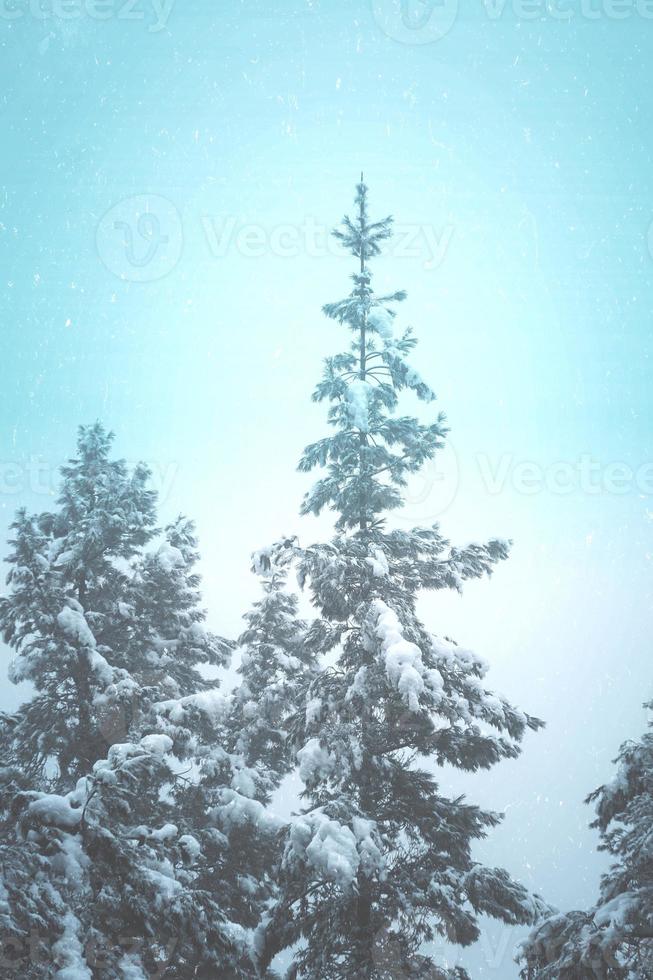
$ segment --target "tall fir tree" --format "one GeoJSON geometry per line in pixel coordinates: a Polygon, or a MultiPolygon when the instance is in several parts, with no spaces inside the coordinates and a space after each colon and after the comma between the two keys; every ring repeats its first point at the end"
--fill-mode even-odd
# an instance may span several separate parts
{"type": "MultiPolygon", "coordinates": [[[[599,848],[614,859],[609,871],[602,876],[598,901],[591,909],[551,915],[536,926],[521,950],[523,980],[642,980],[653,976],[653,720],[641,739],[623,743],[616,761],[618,768],[614,779],[588,795],[586,802],[595,804],[597,815],[591,826],[598,829],[600,834],[599,848]]],[[[653,702],[644,706],[653,713],[653,702]]]]}
{"type": "Polygon", "coordinates": [[[503,870],[483,866],[472,858],[472,847],[501,817],[457,798],[447,798],[419,759],[472,772],[518,755],[524,733],[542,724],[484,688],[485,663],[472,653],[428,632],[415,613],[420,591],[462,587],[465,580],[481,577],[507,556],[509,546],[499,539],[455,549],[435,526],[408,531],[388,528],[387,515],[400,506],[406,480],[442,447],[446,431],[442,414],[427,424],[395,412],[404,389],[428,404],[435,394],[407,360],[416,343],[410,330],[396,331],[394,307],[406,294],[377,295],[372,289],[369,265],[391,234],[391,219],[369,220],[366,187],[361,178],[356,195],[356,213],[334,234],[358,261],[350,296],[323,309],[327,316],[350,331],[350,349],[328,359],[313,400],[329,402],[328,420],[335,432],[306,448],[299,469],[307,472],[320,465],[328,470],[304,499],[303,514],[318,514],[328,507],[336,514],[336,535],[330,542],[294,549],[300,581],[307,586],[321,620],[308,639],[315,655],[337,650],[337,659],[312,681],[304,709],[295,714],[293,729],[305,806],[287,830],[280,872],[280,893],[263,931],[260,962],[267,966],[279,951],[295,947],[289,976],[310,980],[404,977],[467,978],[463,969],[448,970],[433,961],[424,946],[439,935],[456,944],[471,944],[479,935],[478,917],[485,913],[511,923],[532,922],[541,905],[503,870]]]}

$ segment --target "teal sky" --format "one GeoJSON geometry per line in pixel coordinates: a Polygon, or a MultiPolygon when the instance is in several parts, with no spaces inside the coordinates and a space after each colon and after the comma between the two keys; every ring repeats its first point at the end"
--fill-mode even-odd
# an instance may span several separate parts
{"type": "MultiPolygon", "coordinates": [[[[118,453],[149,462],[162,493],[163,520],[183,510],[198,521],[211,626],[233,636],[256,589],[248,554],[283,532],[325,536],[330,524],[296,517],[307,480],[294,471],[302,446],[324,433],[324,411],[309,401],[324,355],[341,349],[347,338],[319,309],[347,292],[351,263],[328,243],[324,232],[349,208],[360,169],[364,169],[376,213],[393,213],[402,232],[376,267],[376,285],[410,292],[401,314],[421,338],[414,362],[436,389],[453,431],[442,461],[413,484],[403,521],[438,521],[457,543],[499,534],[515,540],[512,560],[463,596],[424,597],[423,614],[434,631],[452,635],[490,659],[492,684],[549,724],[529,741],[522,759],[473,780],[451,777],[452,785],[508,814],[483,851],[564,908],[591,901],[602,865],[581,799],[611,773],[610,761],[623,738],[641,734],[647,718],[640,703],[653,695],[651,668],[653,513],[651,333],[653,219],[653,7],[606,0],[557,0],[557,7],[509,2],[405,3],[403,24],[392,0],[252,2],[180,0],[168,7],[140,0],[127,20],[123,0],[103,6],[105,21],[90,7],[41,5],[53,15],[41,20],[26,0],[8,0],[0,9],[1,78],[0,283],[2,350],[0,361],[0,521],[2,537],[16,507],[49,508],[58,466],[73,449],[77,424],[100,419],[116,432],[118,453]]],[[[510,980],[512,932],[491,930],[465,960],[476,976],[510,980]]],[[[5,682],[2,701],[9,708],[23,695],[5,682]]]]}

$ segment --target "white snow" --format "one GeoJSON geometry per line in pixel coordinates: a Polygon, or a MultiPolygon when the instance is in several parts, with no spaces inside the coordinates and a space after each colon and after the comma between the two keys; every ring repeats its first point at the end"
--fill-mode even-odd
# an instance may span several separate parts
{"type": "Polygon", "coordinates": [[[436,694],[441,694],[444,689],[444,682],[441,674],[437,669],[433,668],[426,671],[425,674],[425,678],[432,692],[436,694]]]}
{"type": "Polygon", "coordinates": [[[84,616],[83,612],[66,605],[57,616],[57,623],[69,639],[74,640],[82,646],[94,648],[96,645],[96,640],[84,616]]]}
{"type": "Polygon", "coordinates": [[[143,760],[143,753],[162,756],[171,751],[174,743],[170,737],[164,734],[153,733],[142,738],[138,744],[130,742],[120,743],[115,743],[109,747],[106,758],[97,760],[92,767],[95,778],[99,778],[104,782],[113,782],[112,778],[108,773],[134,761],[139,762],[143,760]]]}
{"type": "Polygon", "coordinates": [[[629,766],[622,763],[617,767],[614,777],[605,785],[605,794],[611,797],[620,792],[627,792],[629,784],[629,766]]]}
{"type": "Polygon", "coordinates": [[[359,740],[351,735],[349,740],[352,756],[353,765],[356,770],[361,770],[363,763],[363,751],[362,746],[359,740]]]}
{"type": "Polygon", "coordinates": [[[388,342],[392,340],[394,335],[393,324],[393,316],[385,307],[379,306],[375,306],[368,312],[367,322],[382,338],[388,342]]]}
{"type": "Polygon", "coordinates": [[[372,572],[375,577],[387,577],[389,574],[389,568],[386,556],[381,548],[376,547],[372,549],[371,555],[365,559],[367,564],[372,568],[372,572]]]}
{"type": "Polygon", "coordinates": [[[311,738],[297,753],[297,759],[299,763],[299,776],[305,784],[313,783],[319,778],[327,778],[334,770],[336,763],[335,757],[326,748],[322,747],[318,738],[311,738]]]}
{"type": "Polygon", "coordinates": [[[172,572],[175,568],[184,567],[185,561],[182,552],[177,548],[166,542],[161,544],[156,553],[156,558],[158,563],[165,572],[172,572]]]}
{"type": "Polygon", "coordinates": [[[319,697],[315,697],[308,700],[305,711],[305,717],[306,725],[309,726],[316,722],[320,719],[322,708],[322,702],[319,697]]]}
{"type": "Polygon", "coordinates": [[[356,695],[362,697],[366,697],[368,694],[368,688],[367,684],[369,671],[367,666],[363,665],[357,670],[353,681],[346,694],[346,700],[348,701],[356,695]]]}
{"type": "Polygon", "coordinates": [[[463,667],[469,673],[474,673],[481,677],[485,676],[489,669],[489,664],[485,659],[471,651],[460,646],[447,639],[434,635],[430,635],[431,649],[436,658],[444,665],[463,667]]]}
{"type": "Polygon", "coordinates": [[[356,839],[350,828],[330,818],[318,810],[292,821],[289,845],[297,856],[303,858],[326,878],[335,881],[345,888],[349,887],[357,874],[360,860],[356,846],[356,839]]]}
{"type": "Polygon", "coordinates": [[[231,704],[231,699],[226,697],[215,687],[206,691],[202,691],[182,698],[159,702],[155,705],[155,709],[159,714],[164,715],[175,725],[183,725],[188,719],[189,713],[195,708],[205,715],[210,723],[217,725],[225,720],[230,710],[231,704]]]}
{"type": "Polygon", "coordinates": [[[354,816],[352,823],[352,828],[357,840],[357,846],[360,856],[362,868],[368,875],[375,871],[382,871],[384,867],[384,861],[382,853],[374,839],[376,828],[376,822],[354,816]]]}
{"type": "Polygon", "coordinates": [[[142,738],[139,743],[146,751],[154,755],[164,755],[172,749],[174,743],[170,737],[164,734],[151,734],[142,738]]]}
{"type": "MultiPolygon", "coordinates": [[[[91,861],[83,846],[79,833],[66,833],[58,836],[58,852],[51,858],[52,868],[59,877],[65,880],[69,888],[82,889],[88,884],[87,874],[91,861]]],[[[69,828],[73,831],[77,828],[69,828]]]]}
{"type": "Polygon", "coordinates": [[[96,675],[99,681],[107,686],[111,685],[114,679],[114,673],[113,669],[106,659],[94,647],[86,646],[86,658],[91,668],[96,675]]]}
{"type": "Polygon", "coordinates": [[[372,389],[369,383],[360,378],[351,382],[347,389],[347,410],[351,425],[363,432],[369,431],[369,401],[372,389]]]}
{"type": "Polygon", "coordinates": [[[250,875],[239,875],[237,878],[239,888],[245,893],[254,896],[261,886],[254,877],[250,875]]]}
{"type": "Polygon", "coordinates": [[[175,824],[167,823],[160,828],[151,832],[151,838],[161,842],[166,842],[172,840],[177,837],[178,832],[178,828],[175,824]]]}
{"type": "Polygon", "coordinates": [[[197,622],[193,622],[190,626],[182,630],[184,637],[200,645],[206,642],[207,636],[206,627],[201,623],[197,622]]]}
{"type": "Polygon", "coordinates": [[[244,796],[232,789],[224,789],[221,794],[221,804],[215,808],[214,813],[219,819],[226,832],[234,826],[240,826],[249,822],[256,824],[262,829],[272,831],[276,830],[282,825],[282,821],[276,817],[265,807],[260,802],[244,796]]]}
{"type": "Polygon", "coordinates": [[[159,863],[161,871],[151,868],[145,868],[144,872],[155,885],[155,904],[160,907],[173,901],[182,890],[182,884],[174,878],[174,868],[168,862],[164,861],[159,863]]]}
{"type": "Polygon", "coordinates": [[[266,578],[271,575],[273,570],[273,551],[272,547],[268,546],[255,551],[252,555],[252,559],[253,569],[256,574],[266,578]]]}
{"type": "Polygon", "coordinates": [[[194,836],[187,834],[180,836],[178,843],[184,850],[190,859],[194,861],[201,855],[201,845],[194,836]]]}
{"type": "Polygon", "coordinates": [[[367,874],[383,866],[382,854],[372,838],[373,822],[355,818],[353,822],[353,829],[329,817],[318,809],[294,819],[291,824],[290,837],[290,859],[295,856],[306,861],[327,879],[337,882],[343,888],[348,889],[356,877],[361,866],[367,874]]]}
{"type": "Polygon", "coordinates": [[[428,386],[420,374],[414,368],[406,366],[406,381],[410,387],[415,388],[424,385],[428,386]]]}
{"type": "Polygon", "coordinates": [[[8,915],[10,911],[9,898],[9,894],[6,889],[1,878],[0,880],[0,914],[2,915],[6,914],[8,915]]]}
{"type": "Polygon", "coordinates": [[[108,767],[107,760],[100,760],[100,763],[96,762],[93,767],[93,774],[97,783],[104,785],[117,785],[118,780],[115,770],[108,767]]]}
{"type": "Polygon", "coordinates": [[[54,559],[53,564],[56,568],[63,567],[71,562],[75,557],[75,553],[74,549],[68,549],[70,550],[63,551],[54,559]]]}
{"type": "Polygon", "coordinates": [[[83,946],[79,938],[80,924],[77,918],[68,910],[65,914],[62,921],[63,927],[63,933],[61,937],[52,947],[55,962],[59,967],[54,975],[57,980],[92,980],[92,974],[84,959],[83,946]]]}
{"type": "Polygon", "coordinates": [[[236,771],[233,776],[231,782],[231,787],[243,796],[250,798],[255,798],[256,792],[255,771],[245,767],[236,771]]]}
{"type": "Polygon", "coordinates": [[[231,700],[226,697],[217,689],[213,688],[205,691],[198,692],[191,696],[193,703],[207,718],[212,723],[217,724],[224,721],[229,712],[231,704],[231,700]]]}
{"type": "Polygon", "coordinates": [[[419,711],[419,697],[425,689],[424,676],[425,671],[420,649],[413,643],[404,639],[401,625],[397,616],[383,601],[376,599],[373,605],[376,621],[376,635],[381,640],[382,648],[385,658],[385,670],[389,683],[398,690],[411,711],[419,711]]]}
{"type": "Polygon", "coordinates": [[[251,721],[257,717],[259,712],[259,706],[257,702],[251,699],[246,701],[242,706],[242,713],[245,721],[251,721]]]}
{"type": "Polygon", "coordinates": [[[638,906],[641,896],[636,892],[624,892],[617,895],[611,900],[599,907],[594,915],[594,922],[599,927],[607,926],[610,930],[620,931],[627,922],[631,911],[638,906]]]}
{"type": "Polygon", "coordinates": [[[71,802],[71,794],[64,796],[53,794],[43,794],[40,798],[32,801],[28,807],[28,812],[43,823],[71,829],[77,827],[81,819],[82,807],[72,807],[71,802]]]}
{"type": "Polygon", "coordinates": [[[122,980],[149,980],[149,976],[144,971],[138,959],[135,954],[129,954],[122,957],[118,964],[122,980]]]}

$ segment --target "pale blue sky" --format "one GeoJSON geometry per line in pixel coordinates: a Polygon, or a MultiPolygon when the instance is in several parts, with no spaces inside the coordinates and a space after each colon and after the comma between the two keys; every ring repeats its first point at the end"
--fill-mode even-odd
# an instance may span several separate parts
{"type": "MultiPolygon", "coordinates": [[[[47,508],[55,469],[74,446],[76,425],[99,418],[116,431],[119,453],[149,462],[163,491],[163,518],[185,511],[198,521],[210,624],[232,636],[257,586],[249,571],[249,553],[285,531],[325,535],[330,524],[296,517],[307,480],[294,471],[302,446],[324,433],[323,409],[309,402],[322,358],[346,340],[319,308],[347,291],[351,264],[325,244],[324,232],[349,208],[357,175],[364,168],[377,214],[393,213],[403,232],[390,255],[375,264],[378,285],[409,290],[402,314],[421,338],[414,362],[436,389],[453,431],[440,467],[415,483],[404,520],[438,519],[456,542],[500,534],[515,539],[513,557],[489,582],[473,584],[464,596],[425,597],[424,614],[434,631],[451,634],[492,661],[491,683],[549,724],[526,745],[522,759],[459,786],[508,815],[484,851],[565,908],[592,900],[600,868],[582,797],[608,775],[620,741],[644,729],[643,699],[653,694],[650,665],[653,484],[651,473],[651,282],[653,22],[633,5],[619,21],[606,0],[558,5],[573,12],[565,22],[544,11],[529,20],[514,0],[501,7],[462,0],[446,36],[426,44],[438,22],[425,16],[422,30],[398,26],[392,1],[177,2],[158,32],[152,3],[138,2],[143,18],[126,20],[120,0],[105,8],[109,18],[39,19],[17,0],[20,17],[0,16],[3,145],[0,214],[2,353],[0,361],[0,517],[2,536],[16,506],[47,508]]],[[[466,959],[476,976],[510,980],[510,936],[490,934],[466,959]],[[493,961],[486,952],[503,937],[509,951],[493,961]]],[[[3,703],[10,707],[18,695],[7,682],[3,703]]]]}

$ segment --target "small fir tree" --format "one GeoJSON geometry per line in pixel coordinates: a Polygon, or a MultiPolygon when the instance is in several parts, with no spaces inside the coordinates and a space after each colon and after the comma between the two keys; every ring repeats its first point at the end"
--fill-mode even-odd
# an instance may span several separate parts
{"type": "MultiPolygon", "coordinates": [[[[597,816],[591,825],[600,831],[599,849],[611,855],[613,860],[610,870],[602,877],[598,901],[591,909],[551,915],[537,925],[521,949],[523,980],[641,980],[653,976],[653,721],[640,740],[623,743],[616,761],[618,768],[615,778],[589,795],[586,802],[595,804],[597,816]]],[[[653,711],[653,702],[644,706],[653,711]]]]}
{"type": "Polygon", "coordinates": [[[156,495],[149,485],[149,471],[140,464],[131,473],[123,460],[110,459],[113,436],[97,424],[80,428],[76,455],[63,469],[58,511],[33,515],[20,510],[14,523],[7,596],[0,599],[0,626],[4,639],[16,652],[10,675],[13,682],[31,681],[36,695],[19,709],[6,733],[5,754],[32,782],[70,788],[81,775],[87,774],[113,741],[124,741],[134,721],[150,702],[205,686],[195,667],[200,662],[223,664],[231,646],[199,629],[203,613],[198,604],[192,526],[182,519],[166,530],[167,540],[150,556],[144,550],[154,537],[156,495]]]}
{"type": "Polygon", "coordinates": [[[232,721],[236,751],[243,756],[249,766],[265,767],[270,783],[269,790],[277,788],[283,778],[294,766],[294,753],[288,743],[288,720],[304,697],[307,686],[316,669],[310,643],[306,642],[307,624],[298,617],[298,597],[287,590],[287,569],[279,562],[272,562],[266,552],[254,555],[254,570],[261,573],[263,595],[245,616],[246,626],[238,641],[241,650],[240,683],[235,692],[232,721]]]}

